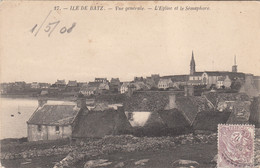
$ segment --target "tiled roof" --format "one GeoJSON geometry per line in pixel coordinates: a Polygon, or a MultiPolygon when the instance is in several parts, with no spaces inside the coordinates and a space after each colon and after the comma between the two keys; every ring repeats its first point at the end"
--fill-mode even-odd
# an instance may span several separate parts
{"type": "Polygon", "coordinates": [[[236,72],[220,71],[205,71],[203,72],[196,72],[192,75],[190,76],[201,76],[204,72],[208,74],[210,76],[229,76],[230,79],[233,80],[236,78],[245,78],[245,74],[243,73],[236,72]]]}
{"type": "MultiPolygon", "coordinates": [[[[155,112],[164,111],[166,107],[169,103],[169,92],[162,92],[156,91],[158,92],[134,92],[134,94],[130,97],[128,97],[124,104],[125,111],[132,112],[136,111],[137,112],[143,112],[141,111],[148,112],[155,112]]],[[[178,110],[182,111],[187,119],[191,122],[195,119],[196,115],[200,108],[205,109],[207,105],[205,99],[202,99],[194,97],[187,97],[176,94],[176,103],[178,110]]]]}
{"type": "Polygon", "coordinates": [[[86,85],[89,87],[99,87],[100,83],[101,82],[90,82],[86,85]]]}
{"type": "Polygon", "coordinates": [[[37,108],[33,115],[31,117],[28,122],[28,124],[34,124],[53,125],[67,125],[71,124],[77,113],[80,109],[75,105],[49,105],[47,104],[42,107],[37,108]]]}
{"type": "Polygon", "coordinates": [[[189,75],[173,75],[169,76],[164,76],[160,78],[166,79],[170,79],[174,82],[176,82],[183,81],[181,82],[186,81],[187,81],[189,77],[189,75]]]}

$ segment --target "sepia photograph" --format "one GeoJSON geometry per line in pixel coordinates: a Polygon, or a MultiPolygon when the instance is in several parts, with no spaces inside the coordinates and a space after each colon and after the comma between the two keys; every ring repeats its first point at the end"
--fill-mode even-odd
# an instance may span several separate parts
{"type": "Polygon", "coordinates": [[[0,4],[0,161],[0,168],[260,168],[260,12],[260,3],[256,1],[88,1],[8,1],[2,0],[0,4]]]}

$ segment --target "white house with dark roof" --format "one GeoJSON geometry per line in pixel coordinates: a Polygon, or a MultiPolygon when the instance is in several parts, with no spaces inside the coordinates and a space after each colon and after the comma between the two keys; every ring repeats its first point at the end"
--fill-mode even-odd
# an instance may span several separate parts
{"type": "Polygon", "coordinates": [[[166,89],[172,87],[173,83],[171,79],[169,78],[167,79],[161,78],[158,83],[158,88],[161,89],[166,89]]]}
{"type": "Polygon", "coordinates": [[[56,104],[49,104],[45,101],[39,100],[39,106],[28,121],[27,122],[28,141],[51,140],[66,138],[71,137],[73,125],[75,118],[79,111],[83,111],[87,110],[86,105],[85,99],[79,99],[78,98],[77,103],[70,102],[72,103],[56,104]]]}

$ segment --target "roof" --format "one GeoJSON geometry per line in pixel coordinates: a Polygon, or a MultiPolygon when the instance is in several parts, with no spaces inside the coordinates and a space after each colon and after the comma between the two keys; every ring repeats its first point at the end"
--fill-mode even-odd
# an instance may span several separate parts
{"type": "MultiPolygon", "coordinates": [[[[127,98],[127,99],[124,103],[125,111],[132,112],[136,111],[137,112],[156,112],[165,111],[165,108],[168,106],[169,102],[169,93],[171,92],[164,92],[157,91],[153,92],[134,92],[132,96],[127,98]]],[[[189,121],[190,123],[195,119],[196,115],[200,108],[205,109],[207,105],[205,99],[195,97],[195,96],[191,97],[187,97],[179,95],[178,94],[180,93],[176,93],[176,103],[178,110],[182,111],[189,121]]]]}
{"type": "Polygon", "coordinates": [[[171,109],[167,110],[164,110],[159,112],[159,114],[165,124],[168,128],[181,128],[189,126],[190,124],[185,117],[182,112],[177,109],[171,109]]]}
{"type": "Polygon", "coordinates": [[[213,131],[217,131],[218,127],[218,124],[225,124],[228,120],[231,113],[228,111],[218,112],[220,111],[202,111],[204,112],[199,112],[196,117],[192,125],[193,129],[198,130],[204,130],[213,131]]]}
{"type": "Polygon", "coordinates": [[[77,86],[77,81],[76,80],[74,81],[70,81],[68,82],[68,86],[77,86]]]}
{"type": "Polygon", "coordinates": [[[214,104],[212,105],[216,105],[217,102],[226,101],[250,101],[250,98],[244,93],[224,93],[210,92],[206,93],[206,91],[204,94],[205,98],[206,98],[212,103],[214,104]]]}
{"type": "Polygon", "coordinates": [[[227,76],[232,80],[236,79],[237,78],[245,78],[245,74],[243,73],[236,72],[220,71],[205,71],[203,72],[196,72],[192,75],[190,76],[200,76],[204,73],[206,73],[210,76],[227,76]]]}
{"type": "Polygon", "coordinates": [[[173,75],[169,76],[164,76],[160,78],[166,79],[169,78],[174,82],[183,81],[187,81],[189,77],[189,75],[173,75]]]}
{"type": "Polygon", "coordinates": [[[113,135],[122,133],[123,131],[131,129],[131,126],[125,115],[123,111],[123,109],[116,110],[112,109],[106,109],[108,110],[100,111],[89,111],[85,113],[84,114],[81,110],[75,120],[75,125],[72,133],[72,137],[76,138],[95,137],[102,137],[106,135],[113,135]]]}
{"type": "Polygon", "coordinates": [[[122,82],[124,83],[120,86],[123,87],[128,87],[130,84],[130,82],[122,82]]]}
{"type": "Polygon", "coordinates": [[[70,105],[72,104],[60,105],[51,105],[47,104],[42,107],[37,108],[27,123],[29,124],[46,125],[71,125],[76,115],[79,111],[81,109],[77,108],[77,106],[76,104],[70,105]]]}
{"type": "Polygon", "coordinates": [[[100,86],[100,82],[90,82],[86,85],[89,87],[99,87],[100,86]]]}
{"type": "Polygon", "coordinates": [[[84,92],[91,91],[95,91],[99,88],[92,86],[94,87],[90,86],[92,87],[83,87],[79,90],[82,91],[86,91],[84,92]]]}
{"type": "Polygon", "coordinates": [[[60,84],[65,85],[66,84],[65,80],[57,80],[56,84],[60,84]]]}

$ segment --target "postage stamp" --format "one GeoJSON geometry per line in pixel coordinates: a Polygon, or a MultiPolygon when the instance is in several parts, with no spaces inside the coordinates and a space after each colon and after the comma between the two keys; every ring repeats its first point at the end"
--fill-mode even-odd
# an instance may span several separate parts
{"type": "Polygon", "coordinates": [[[226,125],[220,124],[218,126],[218,168],[252,168],[254,165],[254,135],[255,130],[254,125],[234,125],[230,124],[226,125]]]}

